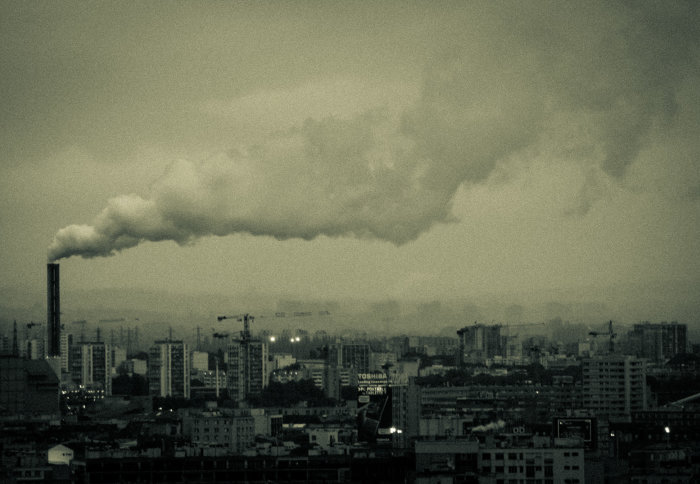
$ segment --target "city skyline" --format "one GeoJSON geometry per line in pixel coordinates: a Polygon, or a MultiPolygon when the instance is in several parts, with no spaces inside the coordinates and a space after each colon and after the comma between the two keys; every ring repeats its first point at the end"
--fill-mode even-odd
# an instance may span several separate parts
{"type": "Polygon", "coordinates": [[[694,4],[552,3],[440,4],[391,2],[380,4],[191,4],[99,5],[5,2],[0,57],[9,68],[1,79],[4,110],[0,141],[5,156],[0,168],[0,270],[8,276],[0,293],[0,307],[13,309],[20,289],[31,313],[33,300],[45,301],[45,266],[48,248],[62,266],[63,311],[74,311],[86,294],[103,293],[97,303],[106,307],[110,293],[143,292],[157,308],[160,294],[219,295],[233,302],[210,311],[248,310],[246,298],[391,302],[463,301],[482,307],[482,300],[502,299],[506,307],[554,303],[603,305],[612,318],[675,320],[696,326],[700,300],[695,289],[700,278],[700,177],[698,167],[698,11],[694,4]],[[664,309],[658,314],[639,314],[653,295],[664,309]]]}

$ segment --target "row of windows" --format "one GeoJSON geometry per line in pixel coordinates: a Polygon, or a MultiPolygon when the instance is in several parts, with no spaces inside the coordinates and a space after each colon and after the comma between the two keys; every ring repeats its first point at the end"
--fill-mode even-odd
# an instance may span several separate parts
{"type": "MultiPolygon", "coordinates": [[[[507,453],[508,460],[518,460],[516,459],[524,460],[524,453],[507,453]]],[[[564,457],[579,457],[579,452],[564,452],[564,457]]],[[[505,453],[494,453],[494,460],[504,460],[505,453]]],[[[545,463],[551,463],[553,460],[552,454],[544,454],[545,459],[545,463]]],[[[482,460],[491,460],[491,454],[487,452],[482,454],[482,460]]],[[[541,453],[534,454],[534,458],[541,459],[544,455],[541,453]]],[[[528,460],[531,460],[532,456],[530,453],[528,456],[528,460]]]]}
{"type": "MultiPolygon", "coordinates": [[[[251,432],[253,431],[253,427],[239,427],[238,430],[240,432],[251,432]]],[[[205,433],[209,433],[211,429],[207,428],[203,428],[202,432],[205,433]]],[[[218,433],[220,429],[219,427],[216,427],[212,429],[214,433],[218,433]]],[[[228,427],[224,427],[223,430],[226,433],[230,432],[231,429],[228,427]]],[[[195,433],[199,433],[201,428],[195,427],[194,430],[195,433]]]]}
{"type": "MultiPolygon", "coordinates": [[[[497,479],[496,484],[514,484],[554,484],[554,479],[526,479],[528,480],[520,479],[508,479],[507,481],[504,479],[497,479]]],[[[580,484],[580,479],[565,479],[564,482],[566,484],[580,484]]]]}

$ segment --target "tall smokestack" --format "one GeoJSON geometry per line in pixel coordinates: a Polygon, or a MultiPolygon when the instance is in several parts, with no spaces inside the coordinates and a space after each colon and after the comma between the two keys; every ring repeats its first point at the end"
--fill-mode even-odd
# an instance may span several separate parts
{"type": "Polygon", "coordinates": [[[12,356],[16,357],[19,356],[18,338],[17,335],[17,324],[16,320],[14,321],[13,330],[12,352],[12,356]]]}
{"type": "Polygon", "coordinates": [[[59,275],[59,264],[53,263],[47,264],[47,327],[48,357],[60,356],[60,332],[61,328],[60,317],[60,298],[59,275]]]}

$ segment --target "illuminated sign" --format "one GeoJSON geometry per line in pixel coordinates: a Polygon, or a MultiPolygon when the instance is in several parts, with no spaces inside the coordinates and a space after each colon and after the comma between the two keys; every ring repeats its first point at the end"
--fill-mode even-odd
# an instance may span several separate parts
{"type": "Polygon", "coordinates": [[[379,372],[372,373],[358,373],[357,377],[358,379],[358,395],[385,395],[387,392],[387,378],[386,374],[379,372]]]}

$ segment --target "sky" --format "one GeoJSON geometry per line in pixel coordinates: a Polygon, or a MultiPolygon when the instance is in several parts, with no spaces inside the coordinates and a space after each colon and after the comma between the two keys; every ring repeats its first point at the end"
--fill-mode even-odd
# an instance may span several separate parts
{"type": "Polygon", "coordinates": [[[504,295],[604,292],[611,287],[685,287],[675,298],[700,309],[700,195],[700,71],[700,18],[697,2],[398,2],[4,2],[0,5],[0,269],[4,286],[24,288],[39,300],[45,297],[45,262],[59,261],[65,291],[122,289],[228,295],[244,310],[246,293],[288,295],[296,298],[437,301],[504,295]]]}

